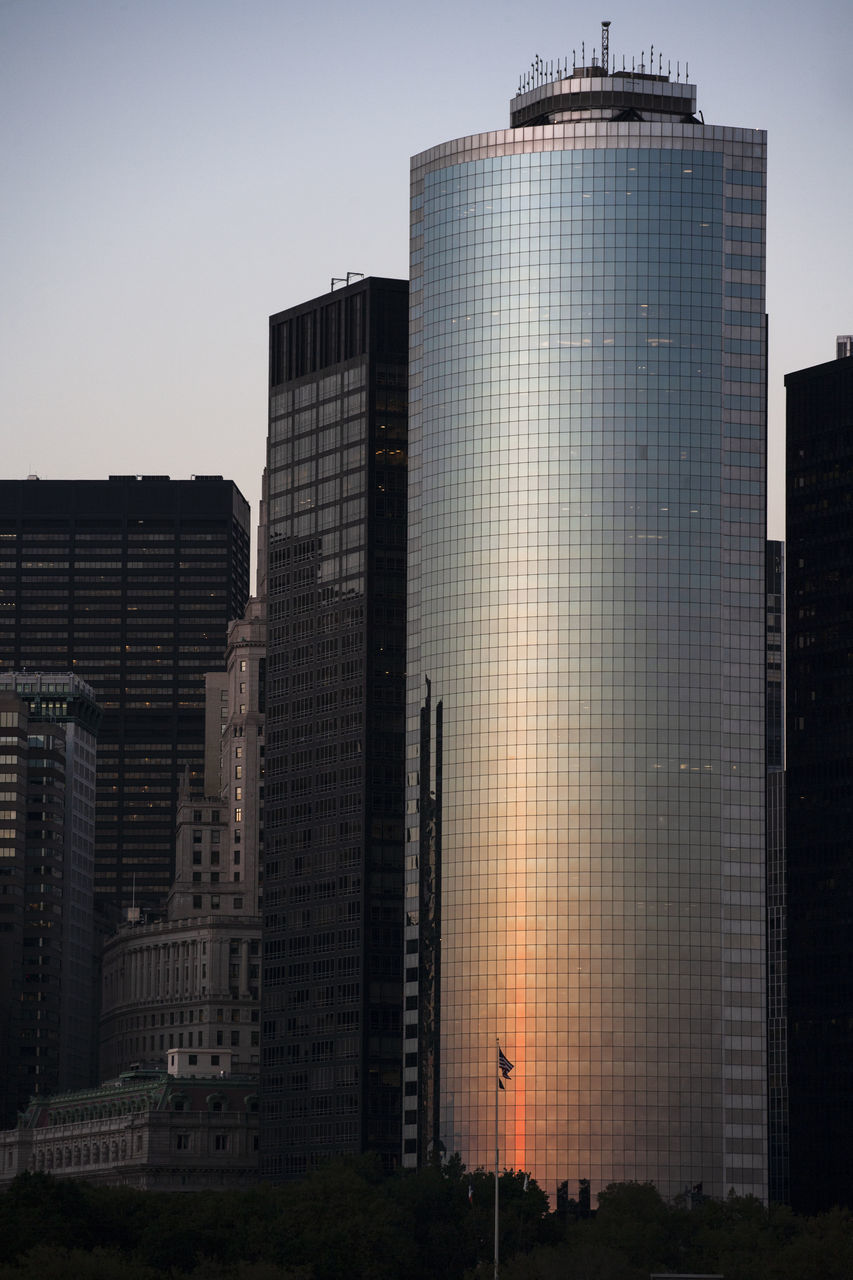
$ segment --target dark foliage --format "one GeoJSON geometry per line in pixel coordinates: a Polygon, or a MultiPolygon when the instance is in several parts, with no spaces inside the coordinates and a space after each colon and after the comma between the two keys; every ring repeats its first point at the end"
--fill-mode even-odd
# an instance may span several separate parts
{"type": "MultiPolygon", "coordinates": [[[[313,1280],[490,1280],[493,1268],[494,1177],[480,1170],[468,1173],[458,1157],[415,1173],[386,1177],[378,1160],[369,1157],[332,1163],[302,1181],[282,1186],[260,1185],[249,1191],[168,1195],[99,1187],[44,1175],[21,1175],[0,1198],[0,1280],[313,1280]]],[[[853,1274],[853,1214],[843,1209],[808,1220],[750,1198],[667,1205],[651,1184],[614,1184],[599,1195],[597,1213],[585,1214],[574,1201],[564,1200],[558,1213],[549,1214],[546,1195],[520,1172],[506,1172],[500,1179],[502,1280],[646,1280],[650,1272],[722,1273],[728,1280],[848,1280],[853,1274]]]]}

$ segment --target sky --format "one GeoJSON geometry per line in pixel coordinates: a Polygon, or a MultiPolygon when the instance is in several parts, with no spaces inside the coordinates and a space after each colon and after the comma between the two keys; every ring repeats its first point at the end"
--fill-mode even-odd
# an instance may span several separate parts
{"type": "Polygon", "coordinates": [[[98,478],[114,473],[189,475],[216,473],[235,480],[256,513],[265,454],[268,316],[327,291],[334,275],[407,276],[408,157],[446,139],[508,126],[509,101],[536,54],[550,61],[599,48],[601,19],[610,19],[610,56],[638,58],[650,48],[689,71],[706,122],[769,130],[767,299],[770,318],[770,536],[783,537],[784,373],[834,358],[836,333],[853,333],[853,162],[853,8],[847,0],[768,4],[728,0],[704,6],[615,3],[600,11],[540,0],[535,10],[508,0],[438,0],[413,6],[402,0],[275,0],[0,0],[0,138],[4,235],[0,244],[0,379],[3,390],[3,473],[5,477],[98,478]]]}

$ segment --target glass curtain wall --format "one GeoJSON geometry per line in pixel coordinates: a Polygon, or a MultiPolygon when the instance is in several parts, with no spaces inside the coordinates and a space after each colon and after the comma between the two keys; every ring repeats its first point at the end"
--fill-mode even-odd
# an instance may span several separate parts
{"type": "MultiPolygon", "coordinates": [[[[614,1179],[652,1179],[667,1196],[702,1182],[706,1193],[766,1192],[763,855],[764,841],[764,134],[696,125],[607,123],[510,130],[449,143],[413,160],[410,473],[409,849],[421,848],[420,722],[427,678],[443,709],[441,817],[441,986],[435,1005],[440,1046],[438,1140],[472,1166],[494,1163],[495,1037],[517,1068],[500,1099],[500,1164],[530,1170],[547,1188],[589,1177],[594,1191],[614,1179]]],[[[415,856],[409,858],[408,947],[415,951],[424,907],[415,856]]],[[[422,1130],[404,1129],[405,1162],[422,1160],[422,1130]]],[[[407,1053],[406,1079],[418,1080],[417,1053],[407,1053]]]]}

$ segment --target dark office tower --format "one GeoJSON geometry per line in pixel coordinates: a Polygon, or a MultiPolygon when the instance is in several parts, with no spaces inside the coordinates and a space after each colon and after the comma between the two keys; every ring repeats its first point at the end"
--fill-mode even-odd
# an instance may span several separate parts
{"type": "Polygon", "coordinates": [[[787,1022],[787,915],[785,849],[784,696],[784,543],[768,540],[765,571],[767,619],[766,648],[767,883],[768,1173],[768,1195],[772,1202],[787,1203],[789,1196],[787,1022]]]}
{"type": "Polygon", "coordinates": [[[853,461],[853,359],[846,357],[787,375],[787,762],[788,970],[791,1206],[812,1213],[839,1204],[853,1206],[853,829],[853,461]]]}
{"type": "Polygon", "coordinates": [[[159,907],[165,900],[172,879],[178,783],[188,766],[200,787],[204,745],[204,673],[223,666],[227,623],[243,612],[249,589],[248,506],[232,482],[216,477],[197,477],[191,481],[129,476],[100,481],[0,481],[0,670],[72,670],[90,683],[105,714],[99,737],[95,888],[99,900],[122,906],[159,907]]]}
{"type": "Polygon", "coordinates": [[[438,1052],[406,1049],[405,1087],[419,1088],[419,1105],[404,1117],[404,1161],[425,1160],[436,1131],[422,1096],[438,1082],[438,1142],[474,1167],[495,1160],[496,1037],[516,1069],[499,1098],[500,1162],[529,1170],[549,1190],[587,1178],[591,1195],[612,1180],[653,1180],[666,1196],[701,1182],[706,1193],[767,1192],[765,951],[765,133],[701,123],[693,85],[669,79],[659,61],[624,73],[601,58],[584,67],[550,69],[538,61],[512,102],[510,128],[449,141],[412,160],[410,438],[407,946],[419,947],[424,919],[424,824],[440,820],[440,911],[426,915],[430,932],[440,918],[440,972],[407,949],[406,1038],[416,1029],[422,977],[430,980],[426,1013],[437,1020],[438,1052]],[[421,749],[428,677],[434,724],[441,703],[441,770],[431,758],[426,814],[421,749]]]}
{"type": "Polygon", "coordinates": [[[0,1128],[15,1124],[20,1101],[19,1080],[21,1016],[23,988],[23,957],[27,788],[27,733],[29,718],[26,704],[14,693],[0,691],[0,801],[2,816],[0,820],[0,1128]]]}
{"type": "Polygon", "coordinates": [[[262,1170],[267,1177],[290,1178],[334,1154],[378,1150],[389,1168],[399,1161],[401,1083],[403,786],[407,404],[407,283],[371,277],[274,316],[270,320],[270,371],[268,595],[269,603],[265,805],[264,956],[262,991],[262,1170]]]}
{"type": "Polygon", "coordinates": [[[101,714],[90,687],[71,674],[0,673],[0,703],[2,718],[4,817],[2,851],[6,881],[11,880],[16,917],[19,885],[23,882],[23,908],[12,934],[20,933],[21,947],[11,979],[19,989],[20,1008],[14,1015],[17,1038],[10,1066],[17,1109],[25,1109],[31,1095],[87,1087],[95,1082],[95,1041],[96,973],[93,921],[96,737],[101,714]]]}

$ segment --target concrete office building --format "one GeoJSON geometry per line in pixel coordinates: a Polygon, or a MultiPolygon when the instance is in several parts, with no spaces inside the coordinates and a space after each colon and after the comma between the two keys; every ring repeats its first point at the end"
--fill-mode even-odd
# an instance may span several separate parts
{"type": "Polygon", "coordinates": [[[853,689],[853,569],[853,359],[846,356],[787,375],[787,782],[786,786],[787,852],[788,990],[791,1202],[794,1210],[811,1213],[853,1203],[853,906],[853,721],[849,710],[853,689]]]}
{"type": "Polygon", "coordinates": [[[294,1177],[333,1155],[378,1150],[389,1168],[399,1163],[401,1011],[405,613],[407,284],[400,280],[364,279],[270,318],[269,532],[268,543],[269,606],[265,836],[261,1169],[268,1178],[294,1177]]]}
{"type": "Polygon", "coordinates": [[[694,88],[658,62],[621,71],[605,52],[584,68],[536,63],[511,104],[510,127],[436,145],[413,159],[411,191],[407,953],[404,1161],[422,1162],[437,1145],[475,1167],[495,1160],[496,1037],[516,1069],[499,1100],[500,1163],[529,1170],[547,1188],[588,1177],[593,1194],[612,1180],[651,1179],[667,1197],[701,1182],[706,1194],[767,1193],[765,974],[765,133],[702,123],[694,88]]]}
{"type": "Polygon", "coordinates": [[[0,480],[0,670],[72,671],[90,683],[105,714],[99,737],[95,889],[100,903],[114,907],[162,907],[172,881],[178,783],[186,767],[201,781],[205,673],[223,665],[227,623],[243,613],[249,590],[248,506],[232,482],[214,476],[174,482],[165,477],[116,476],[106,480],[0,480]]]}

